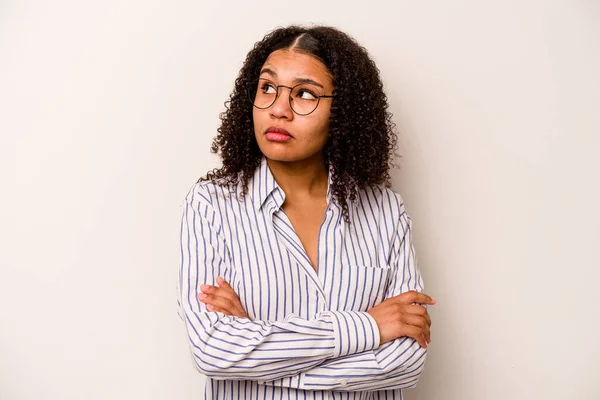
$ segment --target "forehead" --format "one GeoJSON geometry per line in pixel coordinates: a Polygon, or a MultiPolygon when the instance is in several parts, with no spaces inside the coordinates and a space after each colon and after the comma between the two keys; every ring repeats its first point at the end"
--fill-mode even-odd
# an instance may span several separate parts
{"type": "Polygon", "coordinates": [[[325,85],[331,85],[332,79],[331,74],[327,68],[323,63],[313,56],[308,54],[291,50],[277,50],[270,54],[262,67],[271,69],[276,73],[279,80],[293,80],[299,78],[309,78],[319,82],[325,85]]]}

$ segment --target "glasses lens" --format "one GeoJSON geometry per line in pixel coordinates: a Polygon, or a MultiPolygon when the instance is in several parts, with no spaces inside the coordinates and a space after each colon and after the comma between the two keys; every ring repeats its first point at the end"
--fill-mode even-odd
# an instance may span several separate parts
{"type": "Polygon", "coordinates": [[[277,96],[277,86],[273,82],[263,79],[259,79],[257,86],[253,88],[249,88],[248,93],[249,98],[253,102],[254,106],[258,108],[263,109],[270,107],[275,101],[277,96]]]}
{"type": "Polygon", "coordinates": [[[294,87],[290,94],[290,104],[292,108],[297,114],[304,115],[312,113],[318,106],[320,98],[320,92],[316,86],[308,84],[302,84],[294,87]]]}
{"type": "MultiPolygon", "coordinates": [[[[289,94],[289,102],[291,107],[294,112],[300,115],[307,115],[313,112],[318,106],[320,99],[320,91],[316,86],[308,84],[302,84],[294,87],[289,94]]],[[[260,78],[256,86],[253,86],[247,89],[248,96],[253,105],[260,109],[266,109],[272,106],[276,101],[278,94],[277,85],[271,81],[266,79],[260,78]]]]}

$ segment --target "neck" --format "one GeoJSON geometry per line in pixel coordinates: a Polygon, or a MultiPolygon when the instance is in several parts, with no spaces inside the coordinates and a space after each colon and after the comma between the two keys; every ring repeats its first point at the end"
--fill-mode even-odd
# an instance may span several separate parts
{"type": "Polygon", "coordinates": [[[325,167],[325,163],[322,154],[318,154],[313,157],[301,161],[289,162],[275,161],[267,158],[267,162],[273,176],[277,183],[286,195],[286,202],[309,197],[326,197],[328,181],[328,172],[325,167]]]}

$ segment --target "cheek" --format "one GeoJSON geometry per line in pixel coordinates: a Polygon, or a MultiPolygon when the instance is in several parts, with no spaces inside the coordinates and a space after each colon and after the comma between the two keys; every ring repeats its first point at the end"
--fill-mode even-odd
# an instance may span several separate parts
{"type": "Polygon", "coordinates": [[[258,118],[260,117],[257,114],[255,106],[254,108],[253,106],[252,117],[254,127],[256,127],[258,118]]]}
{"type": "Polygon", "coordinates": [[[255,107],[252,114],[253,126],[255,133],[261,130],[261,125],[264,129],[265,128],[263,123],[264,117],[263,113],[261,113],[259,109],[258,111],[255,107]]]}
{"type": "Polygon", "coordinates": [[[327,140],[329,127],[329,121],[330,115],[329,110],[323,110],[328,111],[320,114],[314,123],[313,127],[313,131],[317,133],[317,138],[316,136],[315,140],[324,142],[327,140]]]}

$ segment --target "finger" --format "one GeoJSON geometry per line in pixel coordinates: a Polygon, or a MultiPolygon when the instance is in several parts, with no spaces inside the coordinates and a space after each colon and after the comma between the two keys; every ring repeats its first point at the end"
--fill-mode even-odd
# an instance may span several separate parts
{"type": "Polygon", "coordinates": [[[430,328],[426,318],[423,316],[411,314],[402,314],[401,321],[406,324],[411,325],[420,329],[427,343],[430,343],[430,328]]]}
{"type": "Polygon", "coordinates": [[[425,322],[426,323],[423,329],[423,333],[426,341],[428,344],[431,342],[431,333],[430,326],[425,322]]]}
{"type": "Polygon", "coordinates": [[[229,316],[234,316],[234,314],[230,311],[229,310],[218,307],[208,304],[206,307],[208,311],[213,312],[219,312],[229,316]]]}
{"type": "Polygon", "coordinates": [[[428,305],[432,305],[436,303],[436,300],[430,296],[424,293],[420,292],[412,291],[409,297],[412,297],[412,303],[415,303],[421,305],[425,304],[428,305]]]}
{"type": "Polygon", "coordinates": [[[410,325],[404,325],[402,331],[402,336],[405,336],[410,337],[416,340],[419,345],[424,348],[427,348],[427,342],[425,337],[422,331],[418,327],[410,325]]]}
{"type": "Polygon", "coordinates": [[[210,285],[202,284],[200,287],[201,292],[209,294],[214,293],[212,292],[216,289],[219,289],[214,286],[210,285]]]}
{"type": "Polygon", "coordinates": [[[236,310],[235,304],[228,299],[223,297],[202,293],[198,295],[199,302],[200,301],[203,303],[212,305],[213,306],[229,310],[236,310]]]}
{"type": "Polygon", "coordinates": [[[221,292],[220,296],[223,296],[223,292],[224,293],[228,291],[217,286],[204,284],[200,286],[200,290],[205,293],[208,294],[216,294],[220,292],[221,292]]]}
{"type": "Polygon", "coordinates": [[[208,311],[215,312],[219,312],[229,316],[244,318],[249,319],[249,318],[245,312],[241,312],[241,313],[235,309],[227,307],[222,307],[216,306],[212,304],[206,304],[206,308],[208,311]]]}
{"type": "Polygon", "coordinates": [[[421,332],[417,340],[420,346],[426,349],[427,348],[429,343],[427,340],[426,334],[423,332],[421,332]]]}
{"type": "Polygon", "coordinates": [[[241,315],[232,310],[214,306],[209,304],[207,306],[206,304],[207,311],[214,312],[219,312],[228,316],[244,318],[250,319],[245,314],[241,315]]]}
{"type": "Polygon", "coordinates": [[[427,314],[427,310],[425,306],[414,304],[401,305],[403,304],[400,305],[401,312],[406,313],[414,314],[415,315],[424,316],[427,314]]]}
{"type": "Polygon", "coordinates": [[[247,316],[246,312],[242,305],[238,295],[234,290],[229,284],[229,283],[219,276],[216,280],[218,285],[229,293],[228,298],[233,302],[237,309],[238,313],[242,316],[247,316]]]}
{"type": "Polygon", "coordinates": [[[228,289],[235,293],[235,292],[228,282],[223,279],[221,276],[217,277],[216,281],[219,286],[224,289],[228,289]]]}
{"type": "Polygon", "coordinates": [[[225,298],[233,302],[238,301],[237,295],[231,290],[226,289],[219,287],[207,285],[201,285],[200,289],[203,293],[225,298]]]}
{"type": "Polygon", "coordinates": [[[431,326],[431,319],[426,308],[426,307],[420,305],[416,305],[410,304],[412,305],[407,305],[403,306],[403,312],[409,313],[422,316],[426,319],[428,325],[431,326]]]}
{"type": "MultiPolygon", "coordinates": [[[[204,294],[224,298],[232,304],[228,305],[228,309],[232,311],[234,315],[240,317],[250,319],[244,308],[239,298],[235,292],[227,282],[221,277],[217,277],[217,283],[219,287],[207,285],[201,285],[200,289],[204,294]]],[[[204,300],[207,298],[199,295],[198,299],[204,300]]]]}
{"type": "Polygon", "coordinates": [[[243,307],[237,298],[233,302],[226,298],[213,295],[209,295],[202,293],[198,295],[198,299],[205,304],[209,304],[215,307],[223,309],[228,310],[228,315],[232,315],[238,317],[250,319],[248,315],[243,307]]]}
{"type": "Polygon", "coordinates": [[[436,300],[429,296],[424,293],[413,291],[409,291],[396,296],[397,301],[403,304],[411,304],[415,303],[420,304],[427,304],[432,305],[436,303],[436,300]]]}
{"type": "Polygon", "coordinates": [[[428,326],[425,318],[422,316],[406,313],[401,316],[401,321],[405,324],[411,325],[417,327],[422,330],[424,331],[428,326]]]}

